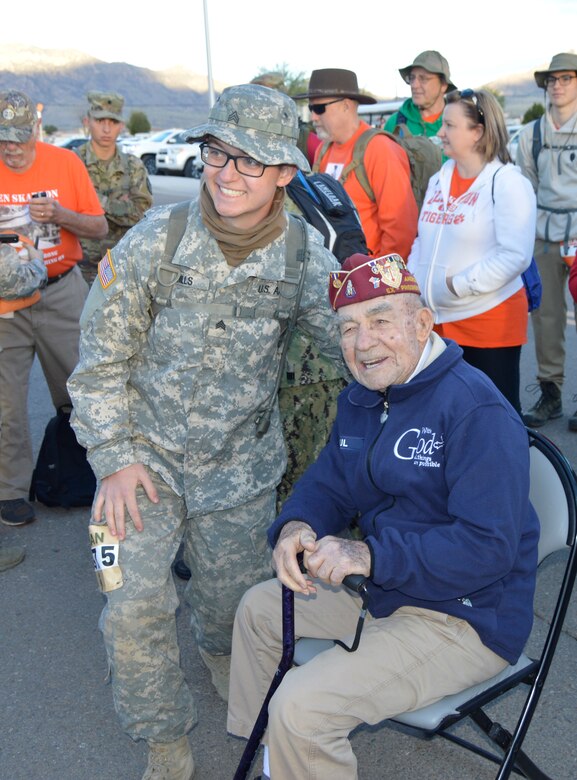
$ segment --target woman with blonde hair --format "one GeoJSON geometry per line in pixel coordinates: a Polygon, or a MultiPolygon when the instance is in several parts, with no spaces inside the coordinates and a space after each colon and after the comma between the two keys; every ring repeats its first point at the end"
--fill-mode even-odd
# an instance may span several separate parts
{"type": "Polygon", "coordinates": [[[468,362],[485,372],[520,414],[519,369],[521,346],[527,340],[528,306],[521,275],[531,262],[535,234],[536,202],[531,184],[512,163],[507,147],[508,135],[502,110],[496,98],[485,90],[464,89],[448,93],[439,137],[448,160],[430,180],[419,219],[418,232],[407,264],[417,279],[425,299],[435,316],[435,329],[443,337],[452,339],[460,345],[468,362]]]}

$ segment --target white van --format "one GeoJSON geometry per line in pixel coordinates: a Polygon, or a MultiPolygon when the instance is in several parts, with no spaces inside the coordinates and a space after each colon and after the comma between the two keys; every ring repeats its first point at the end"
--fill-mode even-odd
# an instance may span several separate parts
{"type": "Polygon", "coordinates": [[[375,127],[382,127],[389,117],[394,113],[400,109],[405,99],[398,99],[379,102],[367,105],[359,105],[358,109],[358,113],[361,118],[369,124],[375,127]]]}

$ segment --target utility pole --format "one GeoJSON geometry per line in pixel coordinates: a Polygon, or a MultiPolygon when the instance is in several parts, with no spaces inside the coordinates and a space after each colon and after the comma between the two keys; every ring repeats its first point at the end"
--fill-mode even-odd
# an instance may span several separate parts
{"type": "Polygon", "coordinates": [[[207,65],[208,92],[209,96],[209,110],[215,104],[215,97],[212,72],[211,58],[210,41],[209,28],[207,4],[207,0],[203,0],[204,21],[206,49],[207,65]]]}

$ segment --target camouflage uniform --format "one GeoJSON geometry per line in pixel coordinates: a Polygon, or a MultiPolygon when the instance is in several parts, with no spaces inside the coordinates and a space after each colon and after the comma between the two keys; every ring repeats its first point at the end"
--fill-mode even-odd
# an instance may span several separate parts
{"type": "MultiPolygon", "coordinates": [[[[294,485],[309,465],[315,461],[328,439],[336,414],[336,407],[338,395],[346,385],[347,381],[335,363],[324,356],[304,333],[297,329],[291,340],[279,391],[279,406],[287,453],[287,468],[277,489],[277,511],[290,494],[294,485]]],[[[287,195],[287,209],[295,214],[301,212],[287,195]]]]}
{"type": "Polygon", "coordinates": [[[8,244],[0,244],[0,297],[9,300],[30,296],[37,290],[45,286],[47,278],[47,272],[46,267],[41,257],[34,257],[28,261],[23,261],[16,250],[8,244]]]}
{"type": "MultiPolygon", "coordinates": [[[[177,599],[169,569],[183,531],[192,575],[189,585],[195,639],[208,653],[229,654],[233,617],[240,596],[251,584],[271,575],[265,532],[275,514],[275,488],[285,469],[286,459],[278,408],[274,409],[269,430],[260,440],[255,436],[255,422],[274,390],[278,367],[280,322],[269,314],[256,319],[231,316],[228,306],[263,307],[275,311],[279,297],[276,282],[283,279],[285,266],[285,233],[263,249],[254,250],[237,268],[230,268],[195,205],[191,210],[185,235],[173,259],[183,270],[173,289],[171,305],[150,314],[157,287],[156,269],[164,249],[169,208],[158,208],[126,235],[111,253],[113,265],[105,277],[102,264],[100,274],[108,286],[94,283],[82,319],[81,358],[69,384],[75,407],[74,427],[99,479],[139,461],[154,472],[155,485],[162,487],[160,505],[151,504],[141,493],[139,502],[144,524],[143,533],[128,533],[119,553],[126,585],[109,593],[102,625],[113,670],[116,705],[126,730],[133,736],[164,742],[179,738],[194,721],[192,701],[179,667],[174,620],[177,599]],[[222,311],[209,313],[202,305],[207,302],[223,304],[222,311]]],[[[327,273],[337,265],[322,245],[318,233],[309,228],[311,253],[298,321],[301,328],[340,362],[336,323],[326,301],[327,273]]]]}
{"type": "MultiPolygon", "coordinates": [[[[86,281],[91,284],[96,276],[98,263],[108,249],[113,248],[129,229],[139,222],[152,204],[151,186],[143,163],[136,156],[123,153],[116,148],[114,156],[109,159],[101,159],[95,152],[93,142],[88,141],[85,145],[75,148],[76,153],[84,163],[99,197],[108,225],[108,234],[103,240],[81,239],[83,258],[78,264],[86,281]]],[[[124,100],[122,96],[114,92],[90,91],[87,96],[89,104],[87,121],[109,119],[116,123],[118,128],[117,133],[122,129],[124,100]]]]}
{"type": "Polygon", "coordinates": [[[86,281],[91,284],[96,275],[98,262],[108,250],[115,246],[128,230],[141,220],[145,212],[152,206],[152,194],[147,172],[142,161],[133,155],[126,154],[116,150],[114,157],[109,160],[101,160],[94,154],[90,141],[74,150],[85,164],[93,184],[98,194],[108,225],[108,235],[102,240],[80,239],[83,250],[83,259],[79,262],[79,266],[86,281]]]}

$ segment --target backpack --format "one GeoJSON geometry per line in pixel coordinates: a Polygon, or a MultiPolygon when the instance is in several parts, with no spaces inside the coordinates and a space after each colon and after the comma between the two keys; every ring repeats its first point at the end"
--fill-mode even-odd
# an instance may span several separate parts
{"type": "MultiPolygon", "coordinates": [[[[432,175],[440,169],[442,164],[442,154],[440,148],[428,138],[424,136],[414,136],[404,123],[396,127],[393,133],[377,128],[369,128],[359,137],[354,147],[352,160],[344,169],[340,177],[340,182],[344,185],[351,172],[355,172],[360,185],[371,201],[375,202],[375,196],[367,176],[364,164],[364,156],[368,145],[373,138],[378,135],[384,135],[402,147],[409,158],[411,186],[420,212],[429,181],[432,175]]],[[[321,149],[313,170],[318,171],[318,165],[329,148],[330,142],[325,142],[321,149]]]]}
{"type": "Polygon", "coordinates": [[[341,263],[348,257],[355,253],[368,254],[366,241],[357,210],[341,183],[327,173],[313,173],[306,176],[300,170],[286,188],[287,195],[299,209],[306,220],[323,235],[325,246],[341,263]]]}
{"type": "Polygon", "coordinates": [[[59,506],[64,508],[91,506],[96,488],[96,478],[87,460],[85,448],[80,445],[70,424],[70,407],[61,407],[47,425],[32,478],[29,494],[30,500],[37,500],[49,507],[59,506]]]}
{"type": "Polygon", "coordinates": [[[557,146],[548,144],[543,144],[541,130],[541,119],[534,120],[532,139],[532,155],[536,169],[538,170],[538,158],[542,148],[549,149],[556,151],[567,151],[575,153],[577,149],[577,145],[573,144],[565,144],[561,146],[557,146]]]}
{"type": "MultiPolygon", "coordinates": [[[[577,149],[577,145],[573,144],[565,144],[561,146],[547,144],[543,144],[541,130],[541,119],[534,120],[532,139],[532,155],[534,162],[537,176],[539,172],[538,165],[538,160],[540,153],[543,148],[561,152],[571,152],[571,161],[573,161],[577,149]]],[[[551,214],[566,215],[566,225],[564,243],[566,250],[568,249],[568,242],[572,235],[572,229],[573,215],[577,212],[577,208],[562,208],[546,207],[538,202],[536,207],[551,214]]],[[[545,228],[545,240],[549,241],[549,220],[547,220],[545,228]]],[[[560,166],[561,160],[560,154],[556,165],[560,166]]],[[[557,172],[561,173],[560,167],[557,172]]]]}

